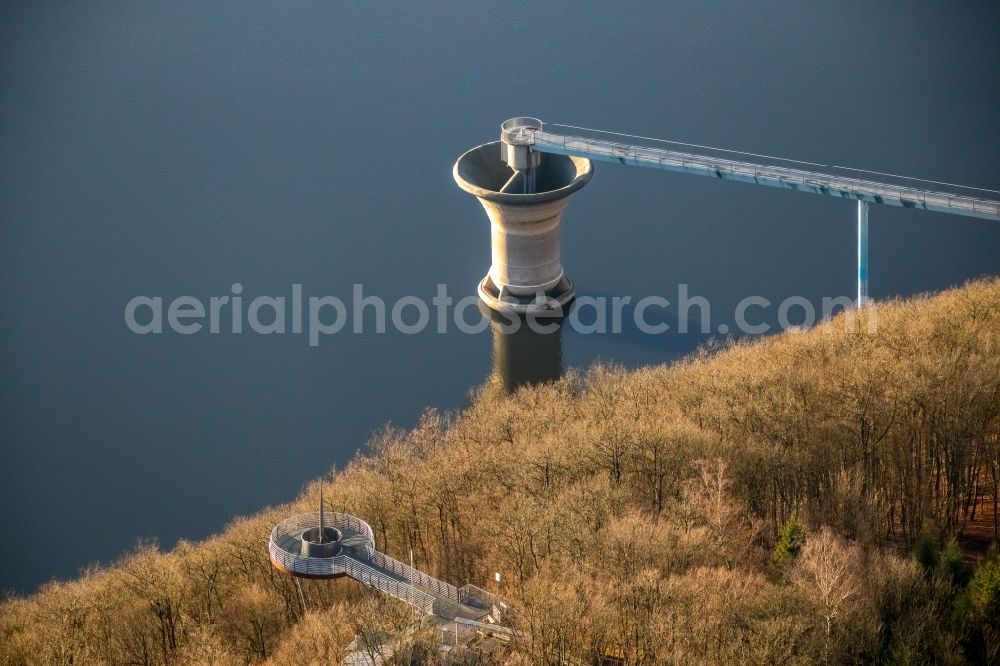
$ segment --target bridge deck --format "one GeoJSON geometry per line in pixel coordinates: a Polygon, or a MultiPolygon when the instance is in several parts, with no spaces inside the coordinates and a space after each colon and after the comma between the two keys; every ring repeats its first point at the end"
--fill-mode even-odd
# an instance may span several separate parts
{"type": "Polygon", "coordinates": [[[540,152],[584,157],[594,160],[649,167],[802,191],[882,204],[931,210],[1000,221],[1000,200],[893,184],[866,179],[774,165],[769,165],[661,148],[650,147],[539,130],[531,132],[531,148],[540,152]]]}

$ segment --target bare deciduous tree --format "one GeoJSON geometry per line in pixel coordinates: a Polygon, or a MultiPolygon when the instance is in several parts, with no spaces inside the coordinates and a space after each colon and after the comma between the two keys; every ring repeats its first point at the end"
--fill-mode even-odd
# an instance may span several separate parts
{"type": "Polygon", "coordinates": [[[825,525],[820,531],[809,536],[798,560],[793,575],[793,580],[807,588],[817,599],[825,624],[824,661],[828,663],[835,622],[849,607],[849,603],[858,592],[857,561],[857,547],[853,544],[845,544],[825,525]]]}

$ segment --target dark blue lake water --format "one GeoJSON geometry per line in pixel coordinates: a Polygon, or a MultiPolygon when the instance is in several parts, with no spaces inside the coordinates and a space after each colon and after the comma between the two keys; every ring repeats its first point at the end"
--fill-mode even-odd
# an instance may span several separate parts
{"type": "MultiPolygon", "coordinates": [[[[634,3],[623,9],[594,3],[480,5],[387,3],[383,6],[173,2],[156,4],[23,3],[0,8],[0,448],[0,587],[28,591],[51,577],[70,577],[89,562],[112,560],[144,536],[167,545],[217,532],[233,517],[293,498],[304,482],[346,462],[383,423],[413,426],[424,407],[457,408],[492,374],[495,353],[513,383],[602,359],[632,366],[671,361],[705,340],[699,334],[584,334],[566,329],[559,340],[494,340],[494,333],[337,333],[311,348],[304,334],[209,333],[136,335],[125,325],[124,308],[134,296],[227,296],[238,281],[245,297],[288,296],[298,283],[306,296],[335,295],[349,302],[355,283],[391,304],[408,295],[430,300],[440,283],[457,299],[472,294],[490,263],[489,227],[482,208],[452,182],[451,164],[468,147],[496,139],[498,123],[515,115],[1000,189],[999,4],[922,2],[890,9],[878,3],[634,3]],[[37,535],[49,530],[65,548],[37,548],[37,535]]],[[[593,180],[571,203],[563,223],[563,264],[582,295],[675,297],[680,284],[711,302],[713,325],[728,321],[738,300],[756,294],[775,302],[796,294],[813,301],[854,293],[855,211],[850,201],[599,163],[593,180]]],[[[1000,224],[935,213],[874,206],[871,213],[871,294],[877,299],[946,288],[977,276],[1000,274],[1000,224]]]]}

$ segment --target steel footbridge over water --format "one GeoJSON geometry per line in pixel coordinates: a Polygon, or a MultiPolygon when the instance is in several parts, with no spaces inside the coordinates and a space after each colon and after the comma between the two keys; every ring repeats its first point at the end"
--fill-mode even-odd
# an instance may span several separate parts
{"type": "Polygon", "coordinates": [[[857,201],[857,304],[862,307],[868,299],[868,219],[870,203],[936,211],[1000,222],[1000,190],[982,189],[879,172],[788,159],[563,124],[547,123],[532,117],[516,117],[501,123],[500,141],[475,148],[463,155],[455,165],[454,176],[461,188],[475,195],[486,209],[493,225],[493,267],[480,285],[480,296],[495,309],[508,307],[525,312],[530,308],[527,300],[541,292],[561,306],[571,301],[574,291],[559,262],[558,235],[559,218],[569,196],[586,184],[592,174],[590,160],[651,168],[812,193],[857,201]],[[568,161],[552,163],[545,155],[568,161]]]}

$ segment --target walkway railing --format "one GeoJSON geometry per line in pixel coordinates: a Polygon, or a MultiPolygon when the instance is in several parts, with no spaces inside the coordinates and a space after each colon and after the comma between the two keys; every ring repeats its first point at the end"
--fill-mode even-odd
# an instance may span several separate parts
{"type": "Polygon", "coordinates": [[[277,524],[271,531],[268,547],[272,562],[281,569],[294,575],[323,578],[344,575],[377,589],[412,605],[422,612],[449,619],[463,615],[479,616],[475,608],[486,609],[492,606],[491,595],[480,589],[467,585],[460,590],[453,585],[442,581],[375,550],[373,532],[368,524],[354,516],[336,513],[325,513],[325,525],[339,528],[343,534],[343,550],[336,556],[327,558],[302,556],[298,542],[303,531],[318,526],[319,512],[312,512],[293,516],[277,524]]]}
{"type": "Polygon", "coordinates": [[[375,588],[396,598],[408,603],[424,613],[433,614],[436,600],[434,596],[405,583],[392,578],[377,570],[350,557],[346,557],[345,570],[346,575],[357,581],[375,588]]]}
{"type": "Polygon", "coordinates": [[[460,602],[460,597],[458,589],[452,585],[428,575],[380,552],[375,551],[369,560],[372,565],[386,570],[412,583],[433,591],[436,594],[456,602],[460,602]]]}
{"type": "Polygon", "coordinates": [[[962,194],[955,194],[912,186],[896,185],[864,178],[857,178],[801,169],[703,155],[664,148],[656,148],[586,137],[559,134],[544,130],[529,131],[531,144],[536,151],[577,156],[599,160],[651,167],[829,195],[891,205],[921,208],[1000,221],[1000,201],[962,194]]]}

